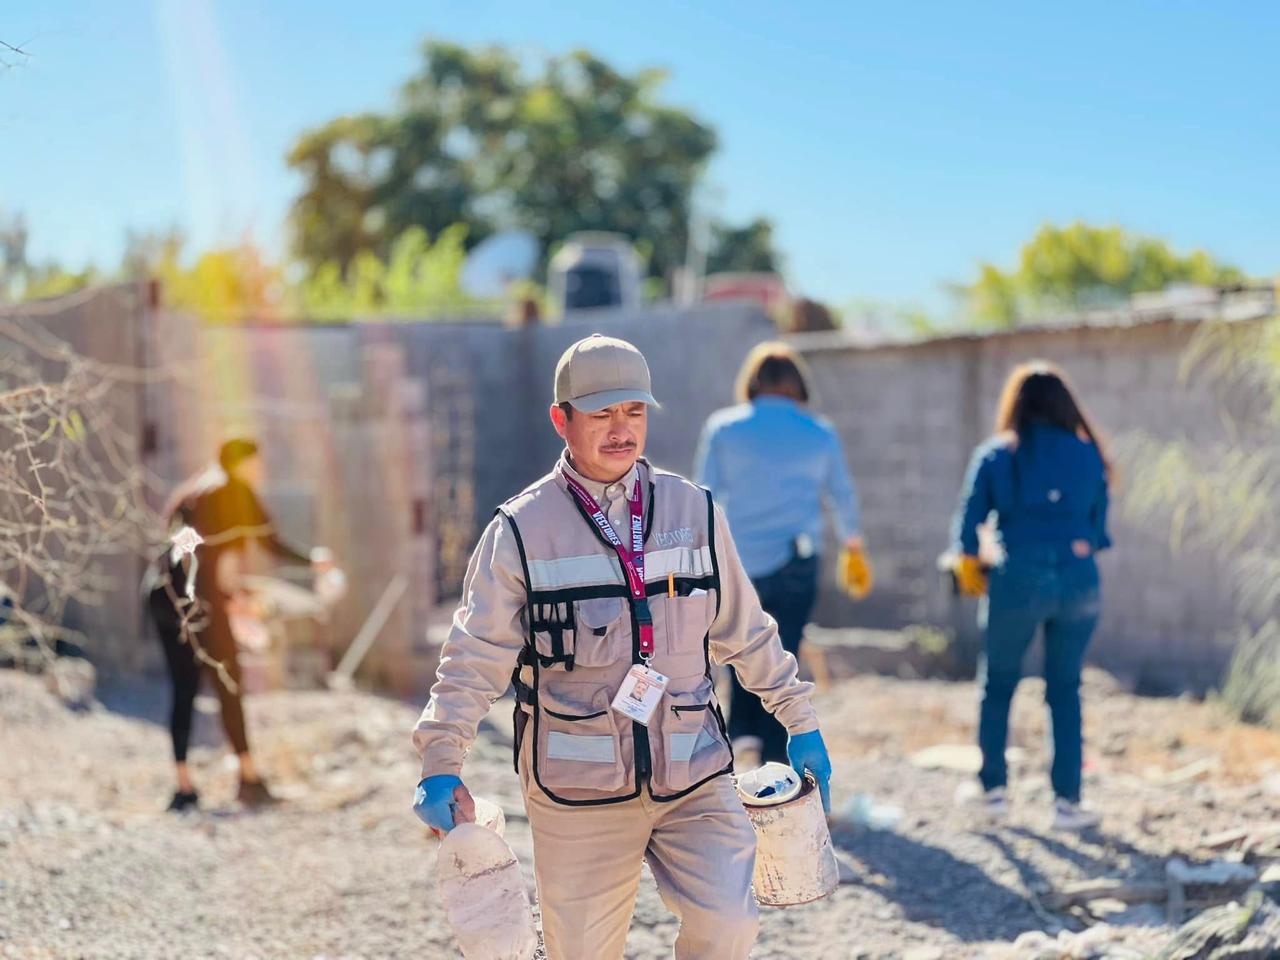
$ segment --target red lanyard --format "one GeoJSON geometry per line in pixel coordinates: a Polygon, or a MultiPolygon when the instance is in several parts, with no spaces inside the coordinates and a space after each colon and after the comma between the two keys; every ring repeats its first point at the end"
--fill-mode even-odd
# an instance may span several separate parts
{"type": "Polygon", "coordinates": [[[628,498],[631,533],[631,543],[629,549],[616,532],[605,512],[590,493],[577,481],[566,473],[564,477],[570,489],[609,543],[618,553],[635,609],[640,632],[639,641],[641,659],[648,660],[653,656],[654,649],[652,620],[647,600],[644,561],[644,523],[641,484],[637,476],[634,495],[628,498]]]}

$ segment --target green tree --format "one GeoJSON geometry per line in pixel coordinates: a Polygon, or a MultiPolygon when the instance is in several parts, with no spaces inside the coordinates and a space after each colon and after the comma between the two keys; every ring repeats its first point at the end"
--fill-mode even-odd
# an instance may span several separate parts
{"type": "MultiPolygon", "coordinates": [[[[397,105],[388,112],[342,117],[301,136],[287,160],[305,181],[291,214],[295,252],[314,272],[330,261],[344,271],[365,251],[386,262],[394,242],[413,226],[437,237],[452,224],[466,224],[466,242],[473,245],[498,227],[519,226],[533,231],[546,254],[569,234],[583,230],[614,231],[628,236],[645,255],[651,276],[662,277],[684,260],[691,193],[717,143],[712,129],[689,113],[662,103],[658,95],[664,74],[650,69],[626,75],[585,50],[549,58],[526,71],[514,54],[496,46],[476,50],[437,41],[426,41],[420,68],[403,86],[397,105]]],[[[740,247],[754,252],[770,239],[767,222],[746,226],[740,247]]]]}
{"type": "Polygon", "coordinates": [[[28,253],[29,233],[24,216],[19,212],[0,218],[0,302],[41,299],[69,293],[83,288],[100,279],[98,271],[91,265],[79,271],[70,270],[53,260],[38,263],[31,260],[28,253]]]}
{"type": "Polygon", "coordinates": [[[1046,224],[1021,249],[1017,268],[1007,272],[990,263],[980,263],[978,280],[963,289],[971,316],[979,324],[1011,327],[1027,321],[1122,303],[1135,293],[1163,290],[1170,283],[1225,285],[1245,281],[1245,275],[1236,268],[1219,263],[1205,251],[1196,250],[1185,256],[1174,252],[1163,240],[1132,234],[1118,227],[1096,227],[1078,222],[1064,228],[1046,224]]]}
{"type": "Polygon", "coordinates": [[[772,222],[764,218],[757,218],[742,227],[735,227],[721,223],[713,224],[711,230],[711,242],[706,267],[706,273],[729,272],[778,272],[780,268],[779,258],[774,248],[772,222]]]}
{"type": "Polygon", "coordinates": [[[27,255],[28,230],[24,216],[19,212],[8,216],[0,216],[0,300],[8,301],[20,298],[25,284],[25,279],[30,266],[27,255]]]}

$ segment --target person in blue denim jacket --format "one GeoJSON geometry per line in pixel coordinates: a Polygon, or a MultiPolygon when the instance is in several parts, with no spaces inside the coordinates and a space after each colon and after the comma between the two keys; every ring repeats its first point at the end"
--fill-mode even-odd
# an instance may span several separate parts
{"type": "Polygon", "coordinates": [[[985,595],[979,617],[986,630],[978,680],[983,692],[978,735],[983,758],[980,774],[986,810],[995,819],[1007,814],[1005,753],[1011,700],[1020,679],[1024,656],[1038,629],[1044,636],[1046,698],[1051,714],[1054,752],[1050,777],[1056,796],[1055,827],[1076,830],[1095,825],[1098,818],[1080,806],[1082,756],[1081,671],[1100,611],[1100,582],[1094,554],[1112,545],[1107,532],[1108,486],[1111,468],[1096,433],[1059,370],[1046,362],[1034,362],[1018,366],[1007,379],[998,408],[995,435],[978,447],[971,460],[953,527],[957,582],[964,594],[985,595]],[[999,557],[989,571],[979,557],[978,528],[994,515],[999,557]]]}

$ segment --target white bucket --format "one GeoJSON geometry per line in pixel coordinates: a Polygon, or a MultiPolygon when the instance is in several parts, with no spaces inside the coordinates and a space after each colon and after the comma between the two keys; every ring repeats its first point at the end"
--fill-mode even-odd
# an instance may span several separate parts
{"type": "Polygon", "coordinates": [[[739,779],[739,794],[757,837],[753,887],[758,903],[767,906],[789,906],[811,902],[831,894],[839,884],[839,872],[819,792],[813,778],[806,776],[797,791],[791,788],[790,779],[799,779],[793,770],[787,780],[782,770],[769,770],[782,764],[768,764],[759,770],[750,772],[739,779]],[[756,785],[781,782],[787,785],[763,798],[753,796],[756,785]]]}

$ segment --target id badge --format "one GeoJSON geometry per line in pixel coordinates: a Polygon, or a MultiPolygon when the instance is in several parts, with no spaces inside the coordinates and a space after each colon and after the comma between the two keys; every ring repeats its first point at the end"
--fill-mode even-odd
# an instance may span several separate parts
{"type": "Polygon", "coordinates": [[[638,664],[631,667],[623,681],[612,703],[613,708],[636,722],[647,725],[661,700],[668,682],[668,678],[642,664],[638,664]]]}

